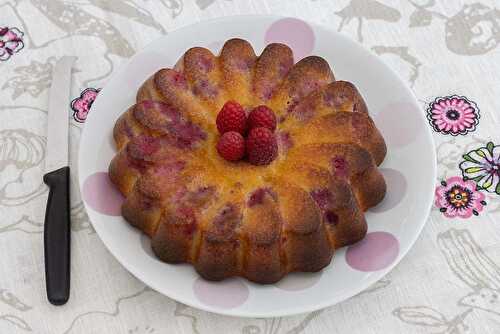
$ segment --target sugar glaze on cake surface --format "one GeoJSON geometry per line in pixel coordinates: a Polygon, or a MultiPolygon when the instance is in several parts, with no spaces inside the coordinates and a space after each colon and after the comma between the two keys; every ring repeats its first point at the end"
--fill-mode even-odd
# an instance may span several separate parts
{"type": "Polygon", "coordinates": [[[329,65],[322,57],[313,56],[307,57],[294,64],[292,51],[284,44],[269,44],[258,57],[249,43],[241,39],[230,39],[224,45],[218,57],[206,48],[195,47],[188,50],[173,69],[161,69],[150,77],[138,91],[136,104],[123,113],[116,123],[113,132],[118,152],[109,165],[109,174],[112,182],[126,198],[122,208],[123,217],[150,237],[153,249],[158,258],[168,263],[191,263],[201,276],[210,280],[220,280],[233,276],[241,276],[258,283],[273,283],[292,271],[316,272],[329,264],[336,249],[360,241],[368,231],[363,212],[383,200],[386,189],[385,182],[377,167],[384,159],[386,152],[385,142],[368,114],[367,106],[355,86],[347,81],[336,81],[329,65]],[[243,161],[234,162],[226,161],[217,154],[216,146],[219,135],[215,120],[220,109],[229,100],[237,101],[248,110],[259,105],[266,105],[276,113],[278,122],[275,134],[279,147],[276,159],[266,166],[255,166],[243,161]]]}

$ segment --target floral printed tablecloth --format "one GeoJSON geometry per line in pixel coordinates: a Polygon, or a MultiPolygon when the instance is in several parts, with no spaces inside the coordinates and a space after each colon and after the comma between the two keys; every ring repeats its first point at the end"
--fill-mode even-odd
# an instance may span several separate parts
{"type": "Polygon", "coordinates": [[[253,334],[314,333],[500,333],[500,109],[500,2],[493,0],[454,1],[434,0],[289,0],[285,1],[267,0],[0,0],[0,333],[234,333],[253,334]],[[86,216],[73,175],[72,202],[72,297],[66,306],[57,308],[47,303],[45,293],[42,232],[47,190],[41,179],[44,166],[48,96],[52,69],[57,59],[64,55],[78,55],[73,77],[72,102],[67,108],[71,121],[71,165],[76,169],[79,136],[94,100],[110,75],[128,58],[152,40],[178,27],[219,16],[270,12],[320,23],[348,35],[379,55],[413,88],[434,133],[438,162],[434,207],[422,235],[406,257],[389,275],[361,294],[336,306],[299,316],[270,319],[240,319],[211,314],[182,305],[149,289],[125,270],[106,250],[86,216]]]}

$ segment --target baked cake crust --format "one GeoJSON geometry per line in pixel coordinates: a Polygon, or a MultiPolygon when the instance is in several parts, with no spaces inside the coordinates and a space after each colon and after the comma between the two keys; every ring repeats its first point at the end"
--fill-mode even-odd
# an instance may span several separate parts
{"type": "Polygon", "coordinates": [[[218,57],[206,48],[195,47],[188,50],[173,69],[161,69],[148,79],[138,91],[136,104],[128,109],[117,121],[113,133],[118,152],[108,167],[111,180],[126,198],[122,208],[123,217],[150,237],[155,254],[162,260],[169,263],[190,262],[202,277],[211,280],[219,280],[232,276],[241,276],[258,283],[274,283],[291,271],[317,272],[329,264],[335,249],[355,243],[365,236],[367,227],[363,212],[382,201],[386,190],[385,182],[377,167],[384,159],[386,152],[385,142],[369,115],[366,104],[354,85],[344,81],[336,81],[328,63],[319,56],[307,57],[294,64],[292,51],[284,44],[269,44],[258,57],[249,43],[241,39],[227,40],[218,57]],[[219,136],[215,123],[217,113],[227,100],[236,100],[247,109],[264,103],[274,111],[278,119],[276,134],[279,147],[278,157],[268,166],[254,166],[245,162],[228,162],[218,155],[215,148],[219,136]]]}

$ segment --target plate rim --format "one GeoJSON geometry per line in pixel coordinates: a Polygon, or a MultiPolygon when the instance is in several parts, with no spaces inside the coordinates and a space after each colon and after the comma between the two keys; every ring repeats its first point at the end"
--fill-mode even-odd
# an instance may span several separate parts
{"type": "MultiPolygon", "coordinates": [[[[266,318],[290,316],[308,313],[338,304],[354,297],[371,286],[391,272],[403,259],[421,235],[430,215],[434,199],[433,192],[430,192],[424,207],[426,207],[426,213],[416,231],[411,237],[405,249],[400,248],[400,252],[396,259],[387,267],[372,273],[373,278],[365,279],[355,288],[351,288],[348,293],[344,292],[334,299],[309,306],[287,308],[285,312],[279,310],[263,313],[242,311],[237,308],[223,309],[210,306],[201,302],[195,303],[190,299],[177,295],[173,289],[166,293],[163,289],[152,284],[147,278],[131,265],[109,246],[98,225],[94,224],[89,214],[89,220],[106,248],[125,269],[144,284],[159,293],[173,300],[197,309],[227,316],[249,318],[266,318]]],[[[371,50],[345,34],[339,32],[328,26],[297,17],[269,14],[246,14],[242,15],[233,15],[207,19],[183,25],[171,30],[168,34],[180,33],[184,30],[197,25],[209,25],[230,22],[236,19],[267,19],[276,21],[282,19],[297,19],[305,22],[316,29],[335,35],[340,38],[354,44],[376,59],[387,72],[391,73],[397,82],[411,98],[413,104],[421,109],[418,105],[418,100],[414,92],[400,76],[371,50]]],[[[124,71],[140,53],[167,36],[163,35],[151,41],[122,63],[119,67],[106,81],[101,90],[105,90],[107,85],[124,71]]],[[[86,126],[94,113],[89,113],[86,123],[83,127],[78,148],[78,181],[80,192],[83,187],[84,180],[80,172],[83,159],[82,146],[89,132],[86,126]]],[[[423,131],[432,146],[430,152],[432,160],[431,171],[433,184],[437,176],[437,167],[435,142],[431,130],[426,126],[423,131]]],[[[87,213],[93,209],[81,198],[87,213]]],[[[425,114],[420,112],[418,117],[426,124],[425,114]]],[[[99,94],[94,102],[94,105],[99,100],[99,94]]]]}

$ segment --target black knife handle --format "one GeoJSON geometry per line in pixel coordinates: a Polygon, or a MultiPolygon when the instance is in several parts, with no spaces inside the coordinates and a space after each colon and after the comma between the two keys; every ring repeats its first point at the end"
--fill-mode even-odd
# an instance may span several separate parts
{"type": "Polygon", "coordinates": [[[64,167],[44,175],[43,180],[49,187],[49,192],[45,216],[44,233],[44,247],[45,269],[47,297],[50,302],[55,305],[62,305],[66,303],[69,298],[70,286],[70,191],[69,187],[70,183],[70,171],[69,167],[64,167]]]}

